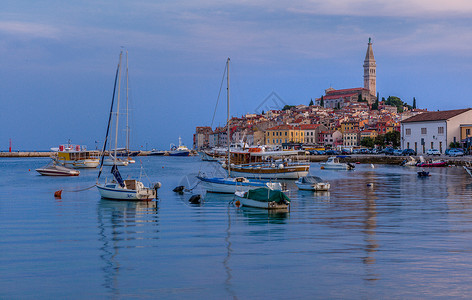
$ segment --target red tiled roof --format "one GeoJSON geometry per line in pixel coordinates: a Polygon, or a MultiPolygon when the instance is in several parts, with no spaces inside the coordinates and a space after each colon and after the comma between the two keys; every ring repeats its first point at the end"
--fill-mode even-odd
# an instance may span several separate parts
{"type": "Polygon", "coordinates": [[[345,93],[343,92],[357,91],[366,90],[367,92],[367,89],[359,87],[359,88],[342,89],[337,90],[333,90],[326,93],[327,94],[337,93],[341,92],[345,93]]]}
{"type": "Polygon", "coordinates": [[[309,130],[318,128],[321,125],[319,124],[301,124],[300,127],[302,130],[309,130]]]}
{"type": "Polygon", "coordinates": [[[411,117],[407,119],[402,121],[402,123],[420,122],[435,121],[443,120],[447,120],[470,110],[472,110],[471,108],[466,108],[468,109],[447,110],[447,111],[425,112],[411,117]]]}

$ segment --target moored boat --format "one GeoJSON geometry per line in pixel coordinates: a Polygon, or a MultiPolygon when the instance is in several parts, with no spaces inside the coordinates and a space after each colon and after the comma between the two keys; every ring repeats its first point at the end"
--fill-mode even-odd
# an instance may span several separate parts
{"type": "Polygon", "coordinates": [[[54,161],[43,167],[42,167],[35,170],[42,175],[49,176],[78,176],[80,173],[80,171],[62,166],[57,165],[54,161]]]}
{"type": "Polygon", "coordinates": [[[325,169],[342,170],[351,170],[355,168],[355,167],[353,164],[349,163],[345,163],[340,161],[339,157],[336,157],[332,156],[334,157],[329,157],[327,161],[323,163],[321,163],[321,169],[325,169]]]}
{"type": "Polygon", "coordinates": [[[447,165],[448,164],[444,161],[440,160],[435,160],[437,161],[430,161],[422,162],[417,165],[419,167],[446,167],[447,165]]]}
{"type": "Polygon", "coordinates": [[[171,149],[169,153],[169,156],[189,156],[190,152],[190,151],[186,146],[182,145],[181,141],[181,137],[179,137],[179,145],[177,148],[175,145],[171,145],[171,149]]]}
{"type": "Polygon", "coordinates": [[[272,210],[273,209],[287,209],[290,204],[290,199],[281,191],[276,191],[266,188],[259,188],[255,189],[252,189],[246,192],[240,191],[236,192],[235,195],[236,200],[239,201],[241,206],[253,207],[272,210]]]}
{"type": "MultiPolygon", "coordinates": [[[[117,69],[115,79],[115,83],[108,121],[105,139],[101,153],[100,164],[100,169],[98,174],[96,186],[102,198],[117,200],[151,200],[157,198],[157,190],[160,186],[160,183],[155,183],[153,187],[147,187],[140,181],[133,179],[123,180],[117,166],[118,165],[116,155],[113,157],[114,163],[111,169],[114,179],[109,183],[106,179],[104,183],[99,183],[100,178],[104,164],[106,152],[106,148],[109,135],[110,125],[112,121],[115,96],[115,92],[120,90],[121,63],[122,53],[120,53],[119,63],[117,69]],[[118,88],[116,88],[116,84],[118,81],[118,88]]],[[[115,113],[115,150],[116,146],[118,133],[118,125],[119,113],[115,113]]],[[[118,91],[116,111],[119,111],[119,106],[120,100],[119,93],[118,91]]]]}
{"type": "Polygon", "coordinates": [[[99,164],[98,151],[89,151],[85,146],[68,144],[66,145],[60,145],[56,153],[51,158],[58,164],[66,167],[79,168],[96,168],[99,164]]]}
{"type": "Polygon", "coordinates": [[[274,190],[282,190],[283,188],[281,183],[254,179],[248,179],[244,177],[229,178],[215,177],[207,177],[202,175],[196,176],[200,181],[200,186],[208,192],[219,193],[229,193],[233,194],[237,191],[241,191],[245,192],[249,190],[261,187],[265,187],[274,190]]]}
{"type": "Polygon", "coordinates": [[[314,176],[307,176],[305,177],[299,178],[299,180],[295,181],[295,183],[300,190],[323,191],[328,191],[330,188],[330,183],[323,181],[320,177],[314,176]]]}

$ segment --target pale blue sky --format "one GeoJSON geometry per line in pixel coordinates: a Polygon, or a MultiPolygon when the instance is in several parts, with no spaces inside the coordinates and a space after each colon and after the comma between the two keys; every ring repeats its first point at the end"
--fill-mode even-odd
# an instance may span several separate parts
{"type": "MultiPolygon", "coordinates": [[[[308,104],[311,98],[320,97],[327,87],[347,88],[363,86],[363,64],[368,38],[372,37],[377,67],[377,89],[382,97],[395,95],[410,103],[415,96],[418,107],[441,110],[471,107],[472,86],[469,82],[472,77],[472,2],[456,0],[448,1],[404,0],[266,1],[118,1],[12,1],[3,1],[0,16],[0,150],[7,150],[9,137],[13,139],[13,148],[46,150],[68,140],[94,148],[96,140],[103,142],[116,65],[121,46],[129,50],[130,92],[132,103],[132,140],[134,149],[153,148],[166,149],[181,136],[185,144],[191,146],[194,127],[210,124],[226,59],[231,57],[231,115],[241,115],[253,111],[273,90],[288,104],[308,104]]],[[[226,113],[222,104],[215,125],[224,124],[226,113]]]]}

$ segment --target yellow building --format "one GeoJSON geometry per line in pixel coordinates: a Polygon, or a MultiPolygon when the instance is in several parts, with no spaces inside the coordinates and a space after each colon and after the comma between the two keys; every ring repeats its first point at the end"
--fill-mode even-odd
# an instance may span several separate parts
{"type": "Polygon", "coordinates": [[[375,139],[378,135],[377,131],[375,130],[365,130],[361,132],[360,133],[360,138],[361,140],[365,138],[369,137],[373,139],[375,139]]]}
{"type": "Polygon", "coordinates": [[[304,132],[299,126],[285,125],[281,125],[267,129],[265,133],[265,137],[266,145],[281,145],[284,143],[304,143],[304,132]]]}
{"type": "Polygon", "coordinates": [[[472,137],[472,124],[468,124],[466,125],[460,125],[460,139],[463,140],[467,138],[472,137]]]}
{"type": "Polygon", "coordinates": [[[359,129],[359,122],[358,120],[350,119],[350,120],[342,122],[341,125],[340,131],[344,134],[347,131],[353,131],[351,130],[358,131],[359,129]]]}

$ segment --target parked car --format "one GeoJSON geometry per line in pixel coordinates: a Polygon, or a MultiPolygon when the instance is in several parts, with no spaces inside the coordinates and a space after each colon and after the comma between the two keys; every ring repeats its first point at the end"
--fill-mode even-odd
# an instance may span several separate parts
{"type": "Polygon", "coordinates": [[[437,149],[428,149],[426,153],[428,155],[439,155],[437,156],[441,155],[440,151],[437,149]]]}
{"type": "Polygon", "coordinates": [[[334,150],[326,150],[325,153],[327,155],[339,155],[340,153],[338,151],[334,150]]]}
{"type": "Polygon", "coordinates": [[[464,154],[464,152],[462,150],[453,148],[448,151],[448,155],[451,156],[463,156],[464,154]]]}
{"type": "Polygon", "coordinates": [[[374,154],[380,154],[382,152],[379,148],[375,148],[371,150],[371,153],[374,154]]]}
{"type": "Polygon", "coordinates": [[[392,148],[385,148],[383,152],[386,154],[384,155],[393,155],[394,149],[392,148]]]}
{"type": "Polygon", "coordinates": [[[402,155],[405,156],[416,156],[417,154],[415,150],[411,149],[405,149],[402,151],[402,155]]]}
{"type": "Polygon", "coordinates": [[[393,155],[396,156],[401,156],[403,153],[403,151],[399,149],[395,149],[393,152],[393,155]]]}

